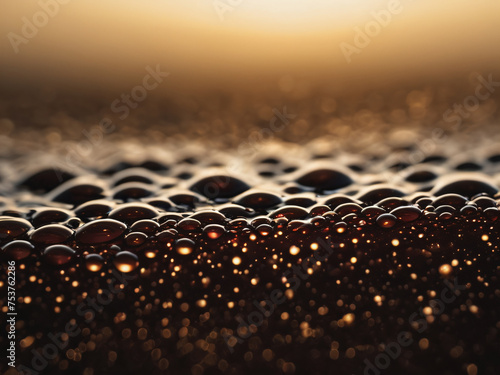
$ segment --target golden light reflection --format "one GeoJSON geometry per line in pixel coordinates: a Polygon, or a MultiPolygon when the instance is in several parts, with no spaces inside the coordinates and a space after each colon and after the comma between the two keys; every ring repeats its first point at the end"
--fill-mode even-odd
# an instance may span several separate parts
{"type": "Polygon", "coordinates": [[[260,90],[271,87],[278,90],[287,89],[277,83],[287,81],[291,93],[307,92],[313,86],[326,83],[337,90],[354,89],[353,82],[361,82],[365,85],[399,83],[402,77],[407,81],[418,81],[420,74],[433,79],[481,69],[496,69],[494,62],[500,60],[500,49],[492,48],[499,40],[497,16],[500,10],[500,3],[491,1],[465,2],[399,1],[401,11],[393,12],[387,22],[378,21],[380,29],[348,63],[339,46],[343,43],[354,45],[358,30],[369,32],[370,24],[389,8],[388,1],[332,1],[280,0],[269,2],[263,0],[220,2],[230,6],[221,17],[213,1],[197,2],[195,7],[190,2],[126,1],[111,0],[106,2],[91,1],[62,4],[58,12],[29,39],[23,33],[23,17],[31,21],[40,8],[37,2],[5,3],[0,16],[0,33],[7,36],[12,32],[28,41],[18,44],[18,54],[7,37],[0,46],[2,71],[8,70],[3,80],[17,83],[41,81],[61,86],[83,85],[98,91],[129,86],[141,77],[145,66],[159,64],[172,73],[168,88],[158,95],[186,90],[216,88],[260,90]]]}

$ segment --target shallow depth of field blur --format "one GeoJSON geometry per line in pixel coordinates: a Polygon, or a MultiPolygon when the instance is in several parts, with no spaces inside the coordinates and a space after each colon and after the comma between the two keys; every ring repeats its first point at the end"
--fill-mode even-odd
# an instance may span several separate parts
{"type": "MultiPolygon", "coordinates": [[[[357,140],[386,126],[392,129],[431,129],[436,127],[453,131],[454,121],[447,121],[442,114],[475,92],[478,75],[500,79],[500,26],[498,22],[500,3],[493,1],[380,1],[346,0],[309,2],[305,0],[243,1],[93,1],[61,3],[41,0],[3,3],[0,15],[0,129],[2,135],[36,146],[55,147],[68,140],[79,141],[86,138],[82,131],[90,129],[104,118],[111,118],[116,125],[105,141],[120,139],[200,139],[207,143],[237,146],[248,138],[253,131],[268,127],[275,110],[285,108],[298,119],[286,132],[274,132],[271,139],[302,142],[329,135],[354,134],[357,140]],[[112,108],[112,103],[142,83],[148,66],[170,74],[122,119],[112,108]],[[356,40],[359,30],[369,34],[360,47],[356,40]],[[347,44],[357,49],[346,58],[344,51],[347,44]],[[388,9],[398,9],[387,17],[388,9]]],[[[461,119],[475,127],[491,125],[498,115],[498,97],[494,93],[461,119]]]]}

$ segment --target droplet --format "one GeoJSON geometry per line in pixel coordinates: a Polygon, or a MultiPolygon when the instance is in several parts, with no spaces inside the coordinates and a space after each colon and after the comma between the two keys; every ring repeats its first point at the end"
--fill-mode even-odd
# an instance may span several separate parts
{"type": "Polygon", "coordinates": [[[133,246],[131,247],[139,246],[143,244],[144,244],[148,237],[147,235],[141,232],[131,232],[125,236],[125,241],[128,246],[133,246]]]}
{"type": "Polygon", "coordinates": [[[235,201],[237,204],[254,209],[266,209],[280,204],[283,202],[281,198],[275,194],[264,192],[254,192],[246,193],[238,197],[235,201]]]}
{"type": "Polygon", "coordinates": [[[345,203],[337,206],[334,210],[334,212],[338,214],[342,217],[351,213],[358,213],[362,211],[362,207],[359,205],[355,203],[345,203]]]}
{"type": "Polygon", "coordinates": [[[401,197],[406,194],[400,190],[390,187],[386,185],[375,185],[370,187],[358,194],[357,198],[368,205],[372,205],[376,204],[385,198],[389,198],[396,197],[396,198],[401,197]]]}
{"type": "Polygon", "coordinates": [[[188,255],[192,253],[194,251],[195,245],[194,241],[188,238],[182,238],[175,241],[175,248],[178,254],[184,255],[188,255]]]}
{"type": "Polygon", "coordinates": [[[52,245],[46,248],[43,252],[43,256],[45,260],[50,264],[60,266],[68,263],[72,260],[75,255],[75,250],[65,245],[56,244],[58,245],[52,245]]]}
{"type": "Polygon", "coordinates": [[[0,240],[10,240],[20,236],[24,234],[29,230],[33,228],[30,222],[26,220],[21,218],[5,217],[0,217],[0,240]]]}
{"type": "Polygon", "coordinates": [[[273,229],[271,225],[267,224],[261,224],[256,228],[257,232],[259,232],[260,235],[266,237],[264,236],[269,236],[273,231],[273,229]]]}
{"type": "Polygon", "coordinates": [[[54,189],[58,186],[67,181],[75,177],[75,175],[66,171],[62,170],[58,168],[51,167],[51,168],[44,169],[28,176],[20,182],[17,186],[29,189],[30,191],[37,192],[46,193],[54,189]]]}
{"type": "Polygon", "coordinates": [[[317,169],[307,173],[303,175],[296,180],[300,184],[305,186],[314,187],[318,191],[336,190],[354,183],[350,176],[346,173],[341,172],[337,170],[324,168],[325,169],[317,169]]]}
{"type": "Polygon", "coordinates": [[[186,218],[176,223],[176,228],[180,231],[187,232],[191,232],[200,230],[202,225],[201,222],[195,219],[190,218],[186,218]]]}
{"type": "Polygon", "coordinates": [[[434,195],[439,196],[444,194],[453,193],[459,194],[470,198],[478,194],[483,193],[492,196],[498,192],[498,187],[485,175],[478,173],[466,173],[451,177],[444,177],[437,182],[432,192],[434,195]]]}
{"type": "Polygon", "coordinates": [[[397,217],[389,213],[384,213],[377,217],[376,222],[380,227],[385,228],[389,228],[393,227],[396,223],[397,221],[397,217]]]}
{"type": "Polygon", "coordinates": [[[222,236],[225,232],[225,228],[221,225],[215,224],[208,224],[203,230],[203,231],[208,238],[213,240],[217,239],[222,236]]]}
{"type": "Polygon", "coordinates": [[[270,213],[270,218],[274,219],[277,218],[284,217],[290,220],[300,219],[304,218],[308,215],[308,211],[302,207],[296,206],[285,206],[275,210],[271,215],[270,213]]]}
{"type": "Polygon", "coordinates": [[[138,199],[151,196],[153,192],[150,185],[144,183],[138,182],[129,182],[121,185],[114,189],[113,198],[123,200],[123,201],[138,200],[138,199]]]}
{"type": "Polygon", "coordinates": [[[87,181],[85,178],[75,178],[63,184],[54,190],[50,192],[48,198],[56,202],[67,203],[76,206],[89,201],[103,198],[105,195],[105,185],[98,180],[87,181]]]}
{"type": "Polygon", "coordinates": [[[111,186],[118,186],[126,183],[133,182],[138,182],[146,184],[152,184],[155,179],[155,175],[149,171],[145,169],[141,168],[129,168],[118,172],[114,174],[112,179],[111,186]]]}
{"type": "Polygon", "coordinates": [[[134,254],[128,251],[121,251],[114,256],[113,262],[116,268],[121,272],[127,273],[132,271],[136,269],[139,264],[138,257],[134,254]]]}
{"type": "Polygon", "coordinates": [[[409,202],[404,199],[395,197],[390,197],[383,199],[376,204],[376,206],[378,206],[390,211],[396,208],[404,206],[408,206],[409,202]]]}
{"type": "Polygon", "coordinates": [[[215,175],[213,176],[203,178],[191,185],[190,190],[194,191],[210,199],[221,198],[230,198],[242,193],[250,188],[246,183],[234,177],[222,175],[215,175]]]}
{"type": "Polygon", "coordinates": [[[405,178],[406,181],[416,183],[422,183],[431,181],[437,178],[438,176],[437,174],[432,171],[424,169],[422,170],[412,170],[405,178]]]}
{"type": "Polygon", "coordinates": [[[294,196],[294,197],[286,199],[284,203],[287,205],[294,205],[306,208],[308,208],[316,204],[317,202],[316,200],[310,197],[306,196],[294,196]]]}
{"type": "Polygon", "coordinates": [[[15,260],[21,260],[26,258],[31,255],[34,249],[33,245],[27,241],[21,240],[16,240],[8,243],[2,249],[3,253],[7,255],[8,258],[15,260]]]}
{"type": "Polygon", "coordinates": [[[432,201],[432,206],[437,207],[444,205],[452,206],[453,208],[457,209],[461,209],[467,202],[467,198],[461,195],[452,193],[448,193],[450,194],[444,194],[437,198],[432,201]]]}
{"type": "Polygon", "coordinates": [[[136,232],[141,232],[147,234],[152,234],[157,230],[159,229],[160,225],[155,221],[148,219],[145,219],[137,221],[135,223],[130,226],[130,230],[136,232]]]}
{"type": "Polygon", "coordinates": [[[74,210],[75,214],[80,218],[85,221],[91,219],[97,219],[106,217],[112,210],[115,205],[112,202],[103,200],[94,200],[82,204],[74,210]]]}
{"type": "Polygon", "coordinates": [[[121,236],[127,228],[125,224],[119,221],[112,219],[99,219],[86,224],[77,230],[75,237],[78,242],[86,244],[96,244],[111,241],[121,236]]]}
{"type": "Polygon", "coordinates": [[[73,231],[65,226],[60,224],[50,224],[39,228],[34,231],[30,234],[30,238],[33,242],[46,245],[53,244],[62,243],[66,241],[73,235],[73,231]]]}
{"type": "Polygon", "coordinates": [[[88,254],[85,258],[85,264],[87,269],[92,272],[97,272],[101,270],[104,264],[104,260],[101,255],[97,254],[88,254]]]}
{"type": "Polygon", "coordinates": [[[189,216],[190,219],[193,219],[199,221],[204,227],[204,225],[213,224],[224,224],[225,222],[226,217],[221,213],[216,211],[204,210],[205,211],[200,211],[193,214],[193,215],[189,216]]]}
{"type": "Polygon", "coordinates": [[[400,220],[404,222],[410,222],[414,221],[419,218],[421,214],[421,210],[419,208],[412,206],[404,206],[393,209],[390,213],[390,214],[394,215],[399,220],[400,220]]]}
{"type": "Polygon", "coordinates": [[[150,219],[159,215],[159,212],[153,207],[144,203],[135,202],[131,203],[125,203],[120,205],[114,209],[109,213],[109,218],[117,220],[127,224],[130,224],[136,221],[143,219],[150,219]]]}
{"type": "Polygon", "coordinates": [[[50,208],[44,208],[37,211],[33,216],[31,221],[35,227],[39,227],[48,224],[56,223],[60,223],[65,221],[69,219],[71,214],[70,211],[60,209],[50,208]]]}

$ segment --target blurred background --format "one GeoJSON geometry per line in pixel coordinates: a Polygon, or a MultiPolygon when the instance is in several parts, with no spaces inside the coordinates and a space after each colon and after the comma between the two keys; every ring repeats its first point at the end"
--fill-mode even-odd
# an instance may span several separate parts
{"type": "MultiPolygon", "coordinates": [[[[475,91],[478,75],[500,77],[500,2],[491,0],[472,1],[322,0],[194,0],[190,1],[152,0],[64,1],[41,0],[20,2],[2,1],[0,15],[0,131],[11,137],[34,137],[40,128],[56,129],[61,139],[80,139],[84,129],[99,123],[105,117],[110,117],[119,127],[121,136],[140,135],[154,128],[155,137],[177,135],[220,138],[233,145],[252,131],[267,125],[273,116],[273,109],[285,107],[300,119],[298,128],[274,136],[296,142],[315,138],[334,128],[339,121],[351,127],[383,122],[395,125],[428,126],[443,123],[443,112],[475,91]],[[112,105],[143,83],[149,67],[170,74],[141,100],[130,105],[128,113],[113,110],[112,105]]],[[[493,96],[481,103],[481,120],[484,125],[496,119],[498,100],[493,96]]]]}

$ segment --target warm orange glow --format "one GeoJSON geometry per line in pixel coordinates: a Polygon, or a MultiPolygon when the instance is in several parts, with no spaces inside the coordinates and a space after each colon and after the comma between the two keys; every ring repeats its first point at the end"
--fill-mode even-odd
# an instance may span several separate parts
{"type": "MultiPolygon", "coordinates": [[[[360,54],[352,54],[352,63],[347,63],[340,47],[341,42],[353,45],[357,33],[355,27],[364,30],[377,14],[387,9],[389,1],[309,1],[303,0],[267,2],[263,0],[232,2],[238,5],[225,12],[221,20],[212,1],[198,2],[194,7],[190,2],[124,1],[112,0],[105,2],[90,0],[61,5],[59,11],[26,43],[19,44],[19,52],[15,53],[7,37],[0,46],[0,69],[9,71],[8,79],[17,83],[38,81],[67,86],[77,84],[94,88],[99,84],[99,90],[128,87],[142,77],[143,66],[159,64],[172,73],[169,85],[155,95],[194,89],[243,87],[250,80],[253,90],[267,89],[292,90],[297,96],[306,93],[316,84],[334,84],[336,90],[351,89],[354,81],[365,85],[400,83],[403,76],[405,80],[418,80],[419,75],[434,78],[483,69],[496,69],[494,62],[500,61],[500,50],[492,47],[498,44],[500,2],[433,2],[428,0],[417,2],[399,1],[402,11],[392,15],[387,26],[382,25],[376,36],[371,38],[360,54]],[[281,79],[289,80],[291,85],[279,86],[281,79]],[[103,69],[104,65],[115,69],[103,69]]],[[[22,36],[23,18],[31,19],[40,9],[38,2],[5,2],[0,17],[0,35],[15,33],[22,36]]]]}

